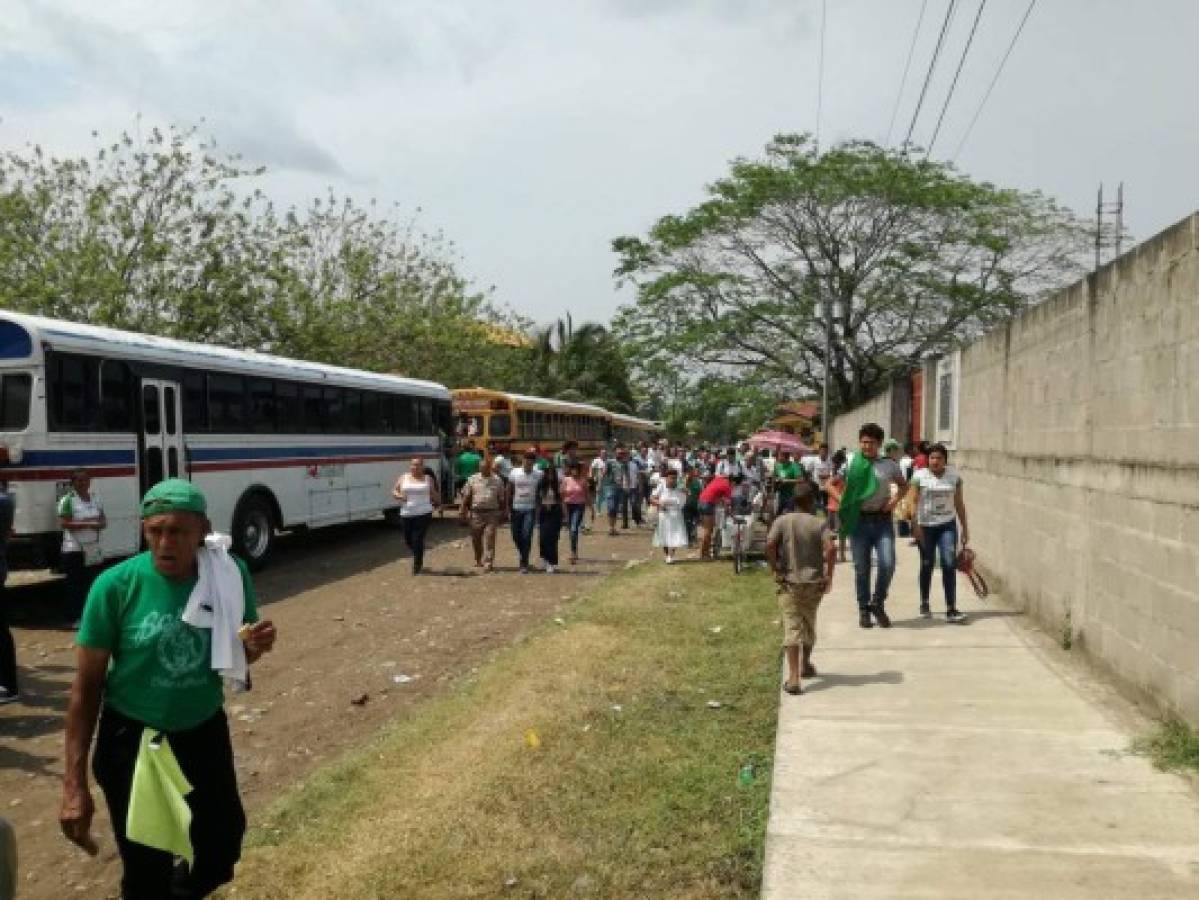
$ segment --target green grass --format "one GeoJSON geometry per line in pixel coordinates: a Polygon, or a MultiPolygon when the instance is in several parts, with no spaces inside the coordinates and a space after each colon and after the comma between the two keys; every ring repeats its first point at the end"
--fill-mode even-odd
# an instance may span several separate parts
{"type": "Polygon", "coordinates": [[[428,703],[344,760],[319,772],[279,802],[254,831],[235,888],[237,897],[352,898],[512,896],[549,897],[583,893],[599,897],[751,897],[759,892],[777,706],[779,628],[772,586],[762,573],[734,577],[729,566],[686,565],[667,568],[655,563],[614,575],[571,609],[563,625],[548,623],[529,639],[503,652],[450,693],[428,703]],[[749,762],[756,775],[749,785],[739,784],[738,773],[749,762]],[[536,732],[539,747],[529,747],[528,732],[536,732]]]}
{"type": "Polygon", "coordinates": [[[1184,723],[1176,720],[1166,720],[1153,732],[1134,741],[1132,748],[1134,752],[1150,757],[1156,767],[1164,771],[1182,772],[1186,771],[1199,772],[1199,734],[1184,723]]]}

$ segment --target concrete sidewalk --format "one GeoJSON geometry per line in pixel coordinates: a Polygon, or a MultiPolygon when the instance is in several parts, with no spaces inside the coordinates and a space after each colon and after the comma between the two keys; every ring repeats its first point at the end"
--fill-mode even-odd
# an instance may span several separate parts
{"type": "Polygon", "coordinates": [[[888,606],[895,628],[863,630],[857,626],[851,565],[839,565],[834,590],[822,603],[815,663],[821,674],[797,698],[782,693],[762,895],[771,900],[830,898],[1139,898],[1199,898],[1199,794],[1186,778],[1159,773],[1144,759],[1126,753],[1137,724],[1126,704],[1090,683],[1085,670],[1059,658],[998,597],[981,604],[959,577],[960,607],[972,617],[964,626],[944,622],[939,573],[934,581],[932,622],[917,618],[917,553],[901,540],[899,565],[888,606]]]}

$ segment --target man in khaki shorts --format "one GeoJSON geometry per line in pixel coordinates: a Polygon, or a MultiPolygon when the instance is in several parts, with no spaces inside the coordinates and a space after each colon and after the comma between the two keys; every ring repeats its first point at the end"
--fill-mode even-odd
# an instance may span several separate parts
{"type": "Polygon", "coordinates": [[[792,695],[802,694],[801,677],[810,678],[818,674],[810,659],[816,640],[817,609],[822,598],[831,588],[836,559],[836,538],[824,520],[814,515],[815,496],[810,483],[802,482],[797,486],[794,499],[796,511],[778,516],[772,524],[767,538],[766,555],[779,587],[778,595],[784,623],[784,645],[787,661],[787,678],[783,690],[792,695]]]}
{"type": "Polygon", "coordinates": [[[505,488],[503,480],[493,471],[493,460],[490,455],[484,457],[480,465],[480,470],[468,479],[462,490],[461,517],[470,527],[476,567],[482,567],[490,573],[494,563],[497,530],[504,517],[504,506],[505,488]]]}

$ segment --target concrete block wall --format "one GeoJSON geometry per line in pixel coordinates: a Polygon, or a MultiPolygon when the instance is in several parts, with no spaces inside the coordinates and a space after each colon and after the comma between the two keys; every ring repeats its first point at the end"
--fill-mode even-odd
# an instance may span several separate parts
{"type": "MultiPolygon", "coordinates": [[[[1006,597],[1035,617],[1055,637],[1069,636],[1073,646],[1158,708],[1199,726],[1199,213],[1142,244],[1093,275],[1065,289],[962,350],[957,378],[956,446],[951,461],[963,475],[973,543],[983,568],[1001,584],[1006,597]]],[[[853,446],[862,421],[887,422],[893,406],[890,390],[833,421],[834,446],[853,446]]],[[[925,435],[937,409],[936,378],[925,395],[925,435]]]]}
{"type": "Polygon", "coordinates": [[[1074,646],[1160,708],[1199,726],[1199,216],[1192,216],[965,349],[961,360],[958,448],[953,461],[964,476],[973,543],[983,565],[1001,580],[1006,595],[1035,616],[1055,637],[1069,633],[1074,646]]]}

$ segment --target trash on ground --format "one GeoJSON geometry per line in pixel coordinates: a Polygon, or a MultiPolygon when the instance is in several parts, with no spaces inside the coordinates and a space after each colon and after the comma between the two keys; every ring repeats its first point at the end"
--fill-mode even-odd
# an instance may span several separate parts
{"type": "Polygon", "coordinates": [[[708,709],[712,709],[714,710],[721,709],[723,706],[722,702],[714,700],[709,700],[706,705],[708,709]]]}
{"type": "Polygon", "coordinates": [[[710,632],[714,634],[720,634],[722,631],[722,626],[713,626],[709,628],[710,632]]]}
{"type": "Polygon", "coordinates": [[[397,684],[404,684],[412,682],[414,679],[413,677],[405,674],[401,673],[392,677],[393,682],[397,684]]]}
{"type": "Polygon", "coordinates": [[[541,741],[537,732],[533,729],[528,729],[524,734],[524,742],[529,749],[538,750],[541,746],[541,741]]]}
{"type": "Polygon", "coordinates": [[[364,693],[356,697],[351,699],[352,705],[363,706],[367,703],[370,698],[368,693],[364,693]]]}

